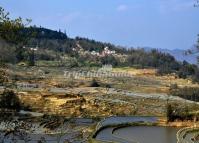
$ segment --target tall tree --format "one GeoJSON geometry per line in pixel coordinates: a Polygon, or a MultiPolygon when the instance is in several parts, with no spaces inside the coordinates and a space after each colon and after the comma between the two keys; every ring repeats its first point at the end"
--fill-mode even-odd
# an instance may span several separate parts
{"type": "Polygon", "coordinates": [[[12,19],[8,16],[10,15],[8,11],[7,13],[1,6],[0,8],[0,37],[4,39],[9,42],[17,45],[22,44],[28,40],[26,37],[24,37],[26,33],[23,32],[23,29],[30,24],[31,20],[30,19],[26,19],[25,22],[21,17],[15,18],[17,19],[12,19]]]}
{"type": "MultiPolygon", "coordinates": [[[[24,30],[31,22],[31,20],[30,19],[26,19],[24,20],[20,17],[19,17],[15,19],[11,19],[10,16],[9,12],[6,12],[1,6],[0,8],[0,37],[6,41],[10,43],[15,45],[16,47],[16,54],[18,61],[20,61],[24,59],[23,55],[24,49],[22,48],[28,41],[31,36],[29,36],[34,34],[35,33],[31,30],[28,31],[30,32],[24,32],[24,30]]],[[[34,29],[32,28],[30,27],[30,29],[34,29]]]]}

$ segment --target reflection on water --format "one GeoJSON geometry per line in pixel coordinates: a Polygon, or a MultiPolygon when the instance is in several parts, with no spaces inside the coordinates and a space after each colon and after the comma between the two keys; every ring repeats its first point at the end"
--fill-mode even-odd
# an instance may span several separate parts
{"type": "Polygon", "coordinates": [[[147,126],[138,126],[134,127],[126,127],[118,129],[113,132],[113,135],[112,132],[113,128],[108,128],[103,130],[98,134],[96,138],[99,140],[111,141],[115,141],[127,143],[139,142],[140,143],[175,143],[177,142],[176,138],[176,134],[178,130],[177,128],[169,127],[165,127],[147,126]]]}
{"type": "Polygon", "coordinates": [[[118,117],[112,117],[106,118],[102,123],[101,121],[102,126],[118,124],[122,124],[136,122],[146,122],[153,123],[157,122],[157,117],[142,117],[138,116],[126,117],[120,117],[116,116],[118,117]]]}

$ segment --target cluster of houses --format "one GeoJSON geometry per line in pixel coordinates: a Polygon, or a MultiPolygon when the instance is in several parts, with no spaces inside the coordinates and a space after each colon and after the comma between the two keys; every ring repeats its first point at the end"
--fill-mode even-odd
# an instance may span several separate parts
{"type": "Polygon", "coordinates": [[[72,49],[72,50],[77,52],[81,54],[90,54],[94,56],[104,57],[110,55],[116,55],[116,51],[112,50],[109,49],[109,47],[105,47],[103,51],[101,52],[93,51],[89,52],[91,51],[85,51],[77,42],[76,46],[77,44],[77,47],[72,49]]]}
{"type": "Polygon", "coordinates": [[[109,55],[114,55],[117,53],[115,51],[109,50],[108,46],[107,48],[106,46],[103,51],[101,53],[94,51],[91,52],[91,55],[99,56],[103,57],[109,55]]]}

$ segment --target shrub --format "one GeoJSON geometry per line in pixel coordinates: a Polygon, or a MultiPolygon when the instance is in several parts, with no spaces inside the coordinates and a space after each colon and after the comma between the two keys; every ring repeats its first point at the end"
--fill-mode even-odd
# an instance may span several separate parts
{"type": "Polygon", "coordinates": [[[199,101],[199,88],[197,87],[185,87],[181,88],[177,87],[177,88],[170,87],[170,95],[177,96],[178,96],[185,99],[197,102],[199,101]]]}
{"type": "Polygon", "coordinates": [[[171,104],[168,104],[167,107],[166,112],[167,120],[169,121],[173,121],[174,119],[173,118],[173,114],[172,116],[173,110],[171,104]]]}
{"type": "Polygon", "coordinates": [[[8,78],[6,72],[5,68],[6,70],[6,66],[0,59],[0,85],[2,85],[6,82],[8,81],[8,78]]]}
{"type": "Polygon", "coordinates": [[[173,90],[177,89],[178,87],[179,86],[175,83],[176,84],[171,84],[170,87],[170,91],[173,90]]]}
{"type": "Polygon", "coordinates": [[[0,97],[0,108],[6,109],[10,109],[18,111],[21,109],[20,101],[19,99],[13,91],[9,90],[5,90],[1,96],[0,97]]]}
{"type": "Polygon", "coordinates": [[[170,122],[177,120],[183,120],[181,121],[186,120],[193,120],[194,118],[194,117],[189,111],[188,105],[187,107],[186,105],[182,107],[183,106],[179,106],[172,104],[168,104],[166,108],[166,111],[167,121],[172,121],[170,122]]]}
{"type": "Polygon", "coordinates": [[[93,79],[91,83],[90,87],[99,87],[100,86],[98,82],[94,79],[93,79]]]}

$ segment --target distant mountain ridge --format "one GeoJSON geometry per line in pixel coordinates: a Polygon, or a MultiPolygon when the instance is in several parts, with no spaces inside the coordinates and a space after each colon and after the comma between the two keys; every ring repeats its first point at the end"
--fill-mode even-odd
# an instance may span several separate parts
{"type": "MultiPolygon", "coordinates": [[[[153,68],[157,69],[157,74],[161,75],[174,73],[181,78],[190,78],[194,80],[199,82],[199,69],[196,65],[187,63],[196,63],[195,57],[188,58],[183,50],[166,50],[150,48],[143,48],[139,49],[133,48],[129,49],[125,47],[115,45],[110,43],[106,43],[93,40],[86,38],[77,37],[75,38],[71,38],[66,35],[67,34],[60,31],[62,30],[56,31],[40,27],[30,27],[20,30],[21,35],[27,35],[28,40],[25,46],[18,46],[11,43],[5,43],[0,41],[0,57],[3,62],[18,64],[23,63],[28,66],[34,66],[36,62],[36,64],[40,66],[53,66],[73,68],[78,67],[100,67],[103,65],[110,65],[110,64],[114,67],[124,67],[147,68],[153,68]],[[32,52],[31,47],[37,47],[36,52],[32,52]],[[184,60],[189,61],[187,62],[178,62],[184,60]]],[[[15,38],[19,35],[14,35],[15,38]]],[[[11,41],[14,42],[15,39],[11,41]]]]}
{"type": "Polygon", "coordinates": [[[195,54],[187,54],[189,55],[185,54],[186,50],[174,49],[175,50],[162,49],[161,52],[169,53],[170,54],[176,58],[176,60],[180,61],[184,61],[184,60],[188,62],[193,64],[197,64],[198,63],[197,60],[197,56],[199,55],[195,54]]]}
{"type": "MultiPolygon", "coordinates": [[[[196,64],[198,63],[197,58],[197,56],[199,56],[198,54],[185,54],[186,52],[186,50],[176,49],[171,50],[169,49],[160,49],[162,48],[158,49],[157,50],[163,53],[167,53],[175,57],[176,60],[181,61],[181,62],[185,60],[186,61],[192,64],[196,64]]],[[[147,52],[149,52],[153,49],[155,48],[147,47],[142,48],[147,52]]]]}
{"type": "MultiPolygon", "coordinates": [[[[36,34],[34,35],[36,39],[47,39],[51,40],[55,39],[59,40],[63,40],[66,42],[65,45],[65,49],[64,51],[68,51],[75,47],[77,41],[80,41],[81,45],[82,45],[83,49],[91,51],[95,50],[98,51],[98,52],[103,50],[105,48],[103,47],[108,47],[112,50],[115,50],[120,53],[124,53],[127,54],[124,46],[119,48],[113,44],[100,42],[93,40],[89,40],[91,39],[77,37],[74,39],[69,38],[66,34],[60,31],[56,31],[49,29],[41,27],[33,27],[31,28],[27,28],[22,32],[27,32],[31,30],[36,34]]],[[[197,56],[199,56],[199,55],[195,54],[191,54],[187,55],[185,54],[186,50],[176,49],[171,50],[167,49],[163,49],[159,48],[158,51],[163,53],[167,53],[175,57],[176,60],[181,62],[185,60],[186,61],[192,64],[197,64],[197,56]]],[[[150,52],[150,51],[155,48],[147,47],[142,47],[146,52],[150,52]]],[[[57,45],[58,50],[63,44],[59,45],[59,46],[57,45]]],[[[48,46],[50,47],[49,44],[48,46]]],[[[63,48],[61,49],[63,50],[63,48]]]]}

